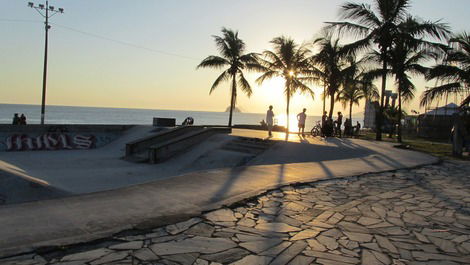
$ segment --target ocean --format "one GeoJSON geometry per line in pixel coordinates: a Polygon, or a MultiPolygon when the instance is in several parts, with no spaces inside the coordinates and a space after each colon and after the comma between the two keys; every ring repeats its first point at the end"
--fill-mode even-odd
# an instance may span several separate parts
{"type": "MultiPolygon", "coordinates": [[[[46,124],[122,124],[151,125],[154,117],[167,118],[175,118],[177,124],[181,124],[186,117],[194,117],[194,125],[227,125],[229,112],[215,112],[197,111],[175,110],[141,109],[115,108],[91,107],[53,106],[46,106],[46,116],[45,120],[46,124]]],[[[0,124],[11,124],[14,113],[25,114],[28,124],[40,124],[40,105],[0,104],[0,124]]],[[[266,118],[264,113],[234,113],[232,124],[240,124],[257,125],[266,118]]],[[[306,130],[310,130],[314,125],[316,121],[321,120],[321,116],[307,116],[306,130]]],[[[291,131],[296,131],[297,127],[295,113],[290,116],[290,127],[291,131]]],[[[281,125],[285,125],[285,114],[281,113],[275,117],[275,123],[281,125]]],[[[353,118],[354,125],[357,119],[362,125],[362,120],[353,118]]]]}

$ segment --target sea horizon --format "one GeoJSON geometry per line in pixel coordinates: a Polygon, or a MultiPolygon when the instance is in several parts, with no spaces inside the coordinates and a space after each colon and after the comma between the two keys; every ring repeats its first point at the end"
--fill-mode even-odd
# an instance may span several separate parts
{"type": "MultiPolygon", "coordinates": [[[[187,117],[193,117],[196,125],[227,125],[229,113],[227,112],[184,110],[154,109],[130,108],[92,107],[52,105],[46,106],[45,124],[99,124],[108,125],[112,124],[133,125],[152,125],[154,117],[167,118],[172,118],[176,119],[176,125],[180,125],[187,117]]],[[[26,115],[28,124],[40,124],[40,112],[41,106],[32,104],[14,104],[0,103],[0,124],[11,124],[14,113],[22,114],[26,115]]],[[[234,112],[232,125],[260,125],[261,121],[265,120],[265,113],[234,112]]],[[[308,115],[305,130],[310,131],[317,121],[321,120],[321,115],[308,115]]],[[[290,113],[290,131],[296,131],[297,127],[296,112],[290,113]]],[[[282,111],[275,116],[275,124],[285,126],[285,114],[282,111]]],[[[363,116],[356,117],[353,113],[353,125],[358,121],[363,125],[363,116]]],[[[343,113],[345,119],[348,115],[343,113]]]]}

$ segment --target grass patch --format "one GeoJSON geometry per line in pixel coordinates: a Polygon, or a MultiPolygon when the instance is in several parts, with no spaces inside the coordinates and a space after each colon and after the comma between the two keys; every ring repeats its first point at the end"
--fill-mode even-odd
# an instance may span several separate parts
{"type": "MultiPolygon", "coordinates": [[[[414,136],[403,136],[403,145],[408,147],[409,149],[422,152],[428,153],[437,157],[445,159],[470,160],[468,156],[461,158],[457,158],[452,155],[452,144],[448,142],[442,141],[437,141],[426,139],[421,138],[414,136]]],[[[358,139],[371,140],[375,140],[375,132],[362,132],[358,139]]],[[[389,138],[387,134],[383,134],[381,139],[385,142],[389,142],[398,143],[396,138],[389,138]]]]}

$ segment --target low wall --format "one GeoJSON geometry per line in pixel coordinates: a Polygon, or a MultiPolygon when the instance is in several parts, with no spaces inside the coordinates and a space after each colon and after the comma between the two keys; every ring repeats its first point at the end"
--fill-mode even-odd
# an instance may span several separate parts
{"type": "Polygon", "coordinates": [[[122,132],[132,127],[133,125],[43,125],[12,125],[0,124],[0,151],[25,151],[48,150],[63,150],[86,149],[99,148],[111,142],[120,136],[122,132]]]}
{"type": "Polygon", "coordinates": [[[130,142],[126,144],[126,156],[130,156],[136,153],[139,153],[147,150],[149,146],[166,141],[167,141],[191,131],[198,130],[202,129],[202,127],[196,126],[182,126],[163,131],[157,134],[146,137],[130,142]]]}

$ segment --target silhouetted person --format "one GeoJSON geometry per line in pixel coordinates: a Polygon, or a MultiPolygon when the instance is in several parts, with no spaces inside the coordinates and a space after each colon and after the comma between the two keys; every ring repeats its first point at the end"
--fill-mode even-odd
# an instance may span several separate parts
{"type": "Polygon", "coordinates": [[[305,112],[306,112],[306,108],[304,108],[302,112],[298,114],[297,115],[298,125],[299,131],[299,135],[302,131],[302,136],[306,135],[304,133],[306,118],[307,116],[305,112]]]}
{"type": "Polygon", "coordinates": [[[189,125],[193,125],[194,123],[194,119],[192,117],[188,117],[183,121],[182,125],[187,125],[185,126],[189,125]]]}
{"type": "Polygon", "coordinates": [[[344,131],[344,135],[351,136],[352,136],[352,124],[350,120],[348,119],[350,118],[346,118],[345,122],[344,123],[344,127],[345,127],[344,131]]]}
{"type": "Polygon", "coordinates": [[[274,106],[270,105],[266,115],[266,122],[269,134],[269,136],[272,136],[272,131],[274,120],[274,114],[272,110],[274,106]]]}
{"type": "Polygon", "coordinates": [[[336,128],[338,132],[340,139],[342,135],[341,131],[341,128],[343,116],[341,112],[338,112],[338,117],[336,121],[336,128]]]}
{"type": "Polygon", "coordinates": [[[361,124],[359,122],[358,120],[355,128],[355,135],[359,135],[361,127],[361,124]]]}
{"type": "Polygon", "coordinates": [[[26,125],[27,124],[26,117],[24,114],[21,114],[20,119],[20,123],[18,124],[22,125],[26,125]]]}
{"type": "Polygon", "coordinates": [[[325,132],[327,124],[328,116],[327,110],[326,112],[325,110],[322,116],[321,125],[321,132],[322,136],[325,136],[325,132]]]}
{"type": "Polygon", "coordinates": [[[19,118],[18,113],[15,113],[13,118],[12,125],[19,125],[20,123],[20,116],[19,118]]]}

